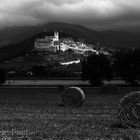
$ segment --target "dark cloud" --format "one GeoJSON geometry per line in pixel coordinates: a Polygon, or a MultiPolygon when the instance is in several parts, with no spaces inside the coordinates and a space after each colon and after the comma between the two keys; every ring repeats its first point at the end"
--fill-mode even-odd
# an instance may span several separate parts
{"type": "Polygon", "coordinates": [[[84,0],[0,0],[0,26],[2,27],[6,26],[23,25],[35,25],[53,21],[58,21],[84,25],[92,28],[103,29],[118,29],[137,28],[139,27],[140,19],[140,11],[139,7],[140,5],[140,1],[138,0],[84,0]]]}
{"type": "Polygon", "coordinates": [[[76,4],[83,1],[84,0],[46,0],[47,3],[49,3],[57,5],[72,4],[76,4]]]}

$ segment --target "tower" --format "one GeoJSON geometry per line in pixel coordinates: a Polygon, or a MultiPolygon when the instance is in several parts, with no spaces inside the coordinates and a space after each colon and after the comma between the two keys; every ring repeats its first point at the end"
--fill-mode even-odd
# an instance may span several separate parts
{"type": "Polygon", "coordinates": [[[54,41],[59,41],[59,32],[55,31],[54,34],[54,41]]]}

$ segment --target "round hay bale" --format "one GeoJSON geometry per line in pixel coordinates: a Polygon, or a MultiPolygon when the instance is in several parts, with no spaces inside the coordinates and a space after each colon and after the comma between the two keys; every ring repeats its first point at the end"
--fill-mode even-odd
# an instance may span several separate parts
{"type": "Polygon", "coordinates": [[[68,88],[68,85],[58,85],[57,88],[58,92],[61,92],[68,88]]]}
{"type": "Polygon", "coordinates": [[[140,128],[140,91],[136,91],[136,92],[129,93],[128,95],[124,96],[120,102],[118,109],[118,115],[119,119],[123,126],[127,127],[140,128]]]}
{"type": "Polygon", "coordinates": [[[105,94],[118,94],[119,92],[119,90],[117,86],[112,84],[106,84],[108,85],[103,85],[100,90],[100,93],[105,94]]]}
{"type": "Polygon", "coordinates": [[[62,94],[61,98],[62,104],[69,106],[81,106],[84,102],[85,98],[85,94],[84,94],[83,90],[78,87],[70,87],[66,89],[65,89],[62,94]]]}

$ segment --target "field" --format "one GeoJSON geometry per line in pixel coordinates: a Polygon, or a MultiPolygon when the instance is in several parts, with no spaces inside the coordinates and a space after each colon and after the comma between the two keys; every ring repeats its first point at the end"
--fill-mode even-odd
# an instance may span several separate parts
{"type": "Polygon", "coordinates": [[[57,88],[37,88],[33,87],[27,88],[5,88],[1,87],[0,90],[0,139],[7,140],[53,140],[53,139],[58,140],[94,140],[136,140],[140,139],[140,131],[136,129],[129,128],[124,128],[119,122],[117,115],[117,108],[120,100],[123,96],[129,92],[133,91],[140,90],[140,87],[135,88],[129,87],[120,87],[120,94],[116,95],[110,95],[100,94],[100,88],[82,87],[86,95],[86,99],[85,104],[81,107],[73,108],[75,107],[66,107],[60,105],[60,99],[61,93],[58,93],[57,88]]]}

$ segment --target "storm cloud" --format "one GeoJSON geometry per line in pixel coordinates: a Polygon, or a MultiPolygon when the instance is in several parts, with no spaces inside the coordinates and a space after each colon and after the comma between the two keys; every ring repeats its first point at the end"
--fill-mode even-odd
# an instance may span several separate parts
{"type": "Polygon", "coordinates": [[[129,30],[130,28],[134,29],[135,28],[139,28],[140,22],[140,1],[138,0],[0,0],[0,27],[11,26],[16,26],[35,25],[42,24],[48,22],[52,22],[54,21],[70,23],[83,25],[91,28],[102,29],[122,29],[124,28],[129,30]]]}

